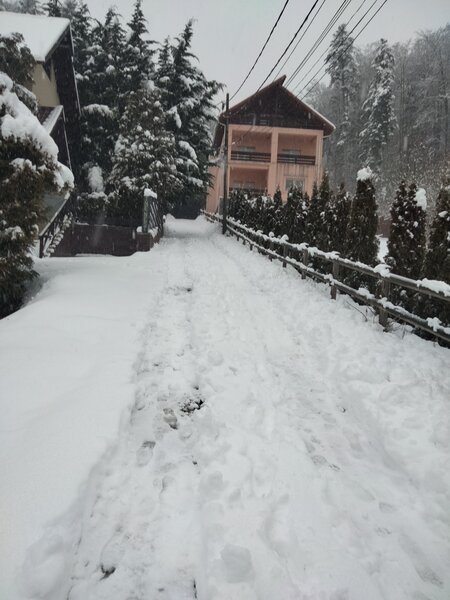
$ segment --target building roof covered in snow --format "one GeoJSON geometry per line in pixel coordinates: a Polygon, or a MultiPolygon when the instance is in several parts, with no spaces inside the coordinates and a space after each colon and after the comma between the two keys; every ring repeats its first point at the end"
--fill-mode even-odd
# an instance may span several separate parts
{"type": "MultiPolygon", "coordinates": [[[[334,124],[309,105],[297,97],[283,85],[287,76],[282,76],[243,100],[229,109],[229,122],[237,124],[248,124],[252,126],[275,127],[283,127],[322,130],[325,137],[331,135],[335,128],[334,124]]],[[[219,116],[219,125],[216,130],[213,147],[218,148],[222,142],[223,134],[223,128],[220,124],[225,123],[225,112],[219,116]]]]}
{"type": "Polygon", "coordinates": [[[1,12],[0,23],[0,36],[6,36],[14,33],[18,33],[22,34],[25,43],[29,48],[35,60],[38,62],[44,63],[48,61],[53,52],[67,32],[70,31],[70,21],[64,18],[50,17],[42,15],[35,15],[7,12],[1,12]]]}

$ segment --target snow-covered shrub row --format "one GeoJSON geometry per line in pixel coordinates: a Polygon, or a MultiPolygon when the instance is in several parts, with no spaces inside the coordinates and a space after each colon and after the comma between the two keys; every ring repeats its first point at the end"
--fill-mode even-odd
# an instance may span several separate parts
{"type": "MultiPolygon", "coordinates": [[[[358,171],[356,194],[352,199],[342,184],[337,194],[331,190],[327,173],[318,188],[315,184],[311,198],[295,187],[290,190],[286,203],[282,203],[281,194],[278,190],[274,196],[250,196],[241,192],[233,192],[230,198],[229,214],[235,220],[267,236],[265,244],[269,245],[271,236],[285,239],[294,244],[305,243],[324,252],[338,252],[341,257],[373,267],[378,263],[377,208],[372,172],[368,167],[358,171]]],[[[427,245],[426,226],[426,193],[414,183],[408,186],[401,181],[391,208],[392,222],[386,262],[392,273],[424,282],[432,281],[431,287],[425,282],[424,287],[435,289],[447,288],[450,283],[450,186],[447,180],[442,187],[436,203],[436,211],[427,245]]],[[[391,292],[393,302],[425,317],[438,317],[444,324],[450,324],[450,314],[448,305],[439,300],[424,299],[413,293],[393,288],[391,292]]],[[[343,275],[345,283],[357,288],[363,285],[369,288],[374,284],[373,280],[351,271],[343,275]]],[[[320,252],[312,260],[315,269],[325,273],[330,271],[329,265],[320,260],[320,252]]]]}

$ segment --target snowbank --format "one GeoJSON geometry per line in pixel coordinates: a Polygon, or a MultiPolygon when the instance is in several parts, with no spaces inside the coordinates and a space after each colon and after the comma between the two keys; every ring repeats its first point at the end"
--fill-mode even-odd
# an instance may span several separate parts
{"type": "MultiPolygon", "coordinates": [[[[158,286],[157,275],[150,279],[145,270],[148,260],[157,260],[158,247],[148,255],[137,254],[131,258],[97,257],[81,257],[73,259],[46,259],[36,262],[44,287],[27,307],[0,322],[0,408],[2,419],[0,438],[0,493],[1,501],[0,542],[1,567],[0,598],[14,600],[22,596],[14,582],[24,561],[27,549],[43,536],[44,527],[71,508],[66,527],[83,509],[75,503],[87,481],[90,472],[117,437],[121,421],[133,398],[133,388],[130,378],[140,324],[144,317],[148,295],[158,286]]],[[[26,567],[31,577],[20,579],[25,597],[42,598],[65,572],[67,554],[74,537],[67,534],[53,537],[53,546],[36,548],[26,567]]]]}

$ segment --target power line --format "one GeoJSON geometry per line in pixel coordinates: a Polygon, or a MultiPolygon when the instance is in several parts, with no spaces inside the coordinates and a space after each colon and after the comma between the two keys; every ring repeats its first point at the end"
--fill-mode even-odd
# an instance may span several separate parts
{"type": "Polygon", "coordinates": [[[263,53],[277,26],[290,0],[286,0],[283,7],[276,20],[264,44],[255,61],[246,76],[242,82],[239,87],[231,97],[230,100],[232,100],[238,93],[246,82],[253,71],[260,58],[263,53]]]}
{"type": "Polygon", "coordinates": [[[315,0],[311,8],[304,19],[289,43],[279,58],[276,63],[262,83],[259,87],[257,91],[261,89],[270,77],[286,54],[291,46],[306,23],[308,21],[309,17],[315,8],[319,1],[320,0],[315,0]]]}
{"type": "MultiPolygon", "coordinates": [[[[305,74],[297,83],[293,91],[294,93],[300,86],[300,85],[314,68],[320,61],[328,51],[330,49],[326,48],[323,52],[310,68],[305,74]]],[[[350,24],[353,19],[359,12],[363,6],[368,0],[363,0],[357,9],[346,23],[346,28],[350,24]]],[[[376,2],[378,0],[375,0],[371,6],[368,10],[369,11],[376,2]]],[[[291,83],[294,76],[290,78],[291,83]]],[[[299,73],[297,72],[295,76],[299,73]]]]}
{"type": "MultiPolygon", "coordinates": [[[[374,18],[381,10],[388,0],[384,0],[377,10],[375,12],[347,47],[343,48],[337,57],[340,58],[352,45],[358,38],[367,27],[374,18]]],[[[307,92],[301,99],[304,99],[307,94],[311,92],[311,90],[315,88],[325,76],[328,72],[326,70],[319,79],[307,92]]],[[[322,68],[322,66],[302,89],[297,95],[297,98],[301,94],[314,79],[317,74],[319,73],[322,68]]],[[[342,46],[350,35],[361,21],[367,14],[370,10],[371,6],[369,9],[358,22],[352,30],[347,36],[346,40],[342,41],[342,46]]],[[[331,59],[338,50],[337,48],[336,51],[330,55],[331,59]]]]}
{"type": "Polygon", "coordinates": [[[304,37],[316,18],[324,4],[325,4],[326,0],[323,0],[321,4],[312,19],[308,25],[308,26],[299,39],[287,58],[286,59],[283,64],[278,71],[274,78],[274,79],[278,78],[280,74],[291,57],[304,37]]]}
{"type": "Polygon", "coordinates": [[[286,85],[289,85],[300,70],[309,59],[324,40],[333,27],[349,5],[352,0],[343,0],[339,7],[333,15],[328,23],[322,31],[319,36],[315,41],[313,45],[289,78],[286,83],[286,85]]]}

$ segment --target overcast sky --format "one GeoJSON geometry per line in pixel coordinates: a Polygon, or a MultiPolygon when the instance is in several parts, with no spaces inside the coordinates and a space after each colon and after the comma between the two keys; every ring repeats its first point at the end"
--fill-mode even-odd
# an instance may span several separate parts
{"type": "MultiPolygon", "coordinates": [[[[283,5],[285,0],[143,0],[143,7],[152,38],[161,41],[168,35],[175,36],[182,30],[187,20],[192,17],[196,20],[193,48],[207,77],[225,83],[232,95],[252,65],[283,5]]],[[[408,40],[419,30],[438,28],[450,20],[450,0],[389,0],[355,43],[364,45],[385,36],[391,43],[408,40]]],[[[256,90],[270,71],[313,4],[313,0],[290,0],[285,12],[256,69],[235,100],[241,99],[256,90]]],[[[326,0],[312,25],[283,71],[290,75],[341,4],[341,0],[326,0]]],[[[103,18],[108,7],[113,3],[126,20],[130,17],[134,0],[88,0],[91,13],[95,18],[103,18]]],[[[339,22],[347,22],[364,0],[352,0],[339,22]]],[[[302,72],[300,78],[311,66],[329,43],[331,32],[318,51],[302,72]]],[[[366,0],[363,6],[350,25],[350,29],[354,26],[374,0],[366,0]]],[[[376,0],[371,15],[383,1],[376,0]]],[[[355,30],[355,35],[366,21],[355,30]]]]}

